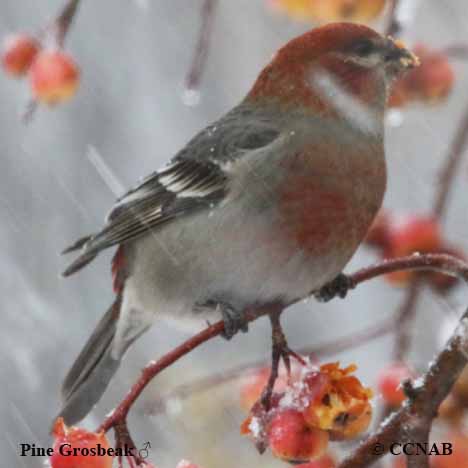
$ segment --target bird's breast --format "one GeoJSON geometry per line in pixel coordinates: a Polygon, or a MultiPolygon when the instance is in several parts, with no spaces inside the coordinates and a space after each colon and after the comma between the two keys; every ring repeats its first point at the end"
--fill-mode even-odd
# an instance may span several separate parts
{"type": "Polygon", "coordinates": [[[372,145],[353,148],[342,146],[316,144],[281,162],[286,174],[279,187],[279,227],[281,232],[289,242],[313,256],[323,255],[332,252],[343,257],[352,255],[367,231],[382,202],[386,184],[385,163],[383,155],[383,149],[372,145]]]}

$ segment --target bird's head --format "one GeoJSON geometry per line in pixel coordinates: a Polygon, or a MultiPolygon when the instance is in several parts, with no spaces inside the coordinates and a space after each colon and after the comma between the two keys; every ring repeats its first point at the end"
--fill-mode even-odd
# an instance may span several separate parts
{"type": "Polygon", "coordinates": [[[383,115],[390,83],[404,71],[417,65],[419,60],[398,42],[390,38],[384,37],[366,26],[349,23],[333,23],[314,29],[290,41],[278,51],[268,66],[262,71],[249,94],[246,100],[272,104],[284,109],[293,109],[333,115],[349,111],[353,114],[352,103],[368,108],[383,115]]]}

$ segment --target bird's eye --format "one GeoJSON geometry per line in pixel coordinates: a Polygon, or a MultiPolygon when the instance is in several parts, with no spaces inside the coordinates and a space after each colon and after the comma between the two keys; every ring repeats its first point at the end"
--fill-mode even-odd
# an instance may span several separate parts
{"type": "Polygon", "coordinates": [[[373,52],[374,48],[374,44],[369,40],[362,40],[358,42],[358,43],[354,45],[353,50],[354,53],[362,57],[363,57],[367,56],[373,52]]]}

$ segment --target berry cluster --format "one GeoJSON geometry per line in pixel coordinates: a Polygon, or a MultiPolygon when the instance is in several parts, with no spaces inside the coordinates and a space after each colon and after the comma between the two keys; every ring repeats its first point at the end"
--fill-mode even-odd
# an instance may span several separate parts
{"type": "Polygon", "coordinates": [[[296,19],[303,20],[324,22],[333,21],[348,21],[367,22],[372,20],[378,16],[383,11],[385,4],[385,0],[269,0],[269,4],[275,9],[283,12],[296,19]]]}
{"type": "Polygon", "coordinates": [[[4,43],[1,59],[4,70],[8,75],[18,78],[28,76],[32,96],[36,101],[50,105],[61,103],[71,98],[76,92],[79,82],[79,68],[71,56],[58,48],[43,47],[38,39],[30,35],[22,33],[7,37],[4,43]]]}
{"type": "Polygon", "coordinates": [[[352,439],[365,432],[371,422],[372,410],[370,400],[372,393],[370,389],[364,387],[356,376],[352,375],[357,367],[353,365],[343,369],[339,367],[339,363],[330,363],[317,367],[307,364],[302,368],[300,373],[285,386],[283,391],[275,391],[267,406],[261,397],[251,408],[249,416],[244,422],[241,428],[242,433],[251,437],[259,449],[264,450],[267,446],[276,457],[289,461],[302,462],[319,459],[325,455],[329,441],[352,439]]]}

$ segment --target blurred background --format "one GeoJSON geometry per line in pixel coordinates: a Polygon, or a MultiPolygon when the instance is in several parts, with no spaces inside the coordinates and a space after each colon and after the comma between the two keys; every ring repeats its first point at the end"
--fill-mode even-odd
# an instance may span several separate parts
{"type": "MultiPolygon", "coordinates": [[[[98,168],[105,166],[114,176],[114,191],[131,187],[141,177],[160,167],[198,131],[239,102],[279,45],[312,27],[312,21],[297,21],[272,9],[264,0],[221,0],[215,13],[211,45],[197,99],[187,99],[183,84],[191,63],[199,29],[201,0],[117,0],[97,2],[83,1],[65,44],[80,66],[82,75],[78,94],[70,102],[51,110],[42,106],[27,126],[20,120],[29,96],[28,86],[0,75],[0,290],[2,299],[0,337],[0,447],[3,466],[40,467],[44,460],[18,456],[20,442],[50,446],[48,430],[59,405],[59,388],[66,372],[112,299],[110,263],[112,252],[105,252],[87,269],[65,281],[58,276],[69,260],[58,253],[73,240],[99,228],[116,197],[98,168]]],[[[238,364],[258,361],[270,355],[269,323],[263,319],[252,325],[249,334],[237,336],[228,343],[216,338],[188,356],[154,380],[132,410],[129,423],[137,443],[151,442],[150,458],[159,468],[174,467],[181,458],[190,459],[207,468],[221,466],[282,466],[268,454],[261,456],[239,435],[239,425],[246,413],[239,406],[239,390],[236,382],[182,399],[174,399],[163,414],[155,414],[154,399],[178,385],[203,376],[222,373],[238,364]]],[[[468,103],[468,63],[452,61],[457,80],[449,97],[438,105],[413,105],[392,114],[387,131],[389,182],[384,206],[397,211],[425,213],[432,206],[437,176],[461,116],[468,103]]],[[[284,314],[284,325],[292,348],[312,346],[353,332],[392,315],[401,303],[406,290],[379,279],[359,287],[345,300],[322,305],[310,299],[284,314]]],[[[426,0],[417,4],[401,36],[410,44],[419,41],[436,48],[468,40],[468,6],[465,0],[426,0]]],[[[149,359],[154,359],[189,337],[163,324],[150,331],[131,349],[106,395],[83,424],[93,429],[122,398],[149,359]]],[[[423,368],[439,347],[438,335],[449,317],[457,317],[466,303],[466,293],[460,287],[443,297],[426,290],[419,304],[409,362],[423,368]]],[[[2,0],[0,8],[0,38],[14,31],[35,31],[48,23],[63,5],[63,0],[40,2],[2,0]]],[[[444,226],[447,239],[468,249],[467,163],[463,164],[455,181],[444,226]]],[[[372,387],[391,350],[392,338],[386,337],[337,355],[344,365],[357,362],[359,378],[372,387]]],[[[362,246],[346,270],[351,271],[377,260],[376,252],[362,246]]],[[[383,19],[372,24],[379,29],[384,24],[383,19]]]]}

